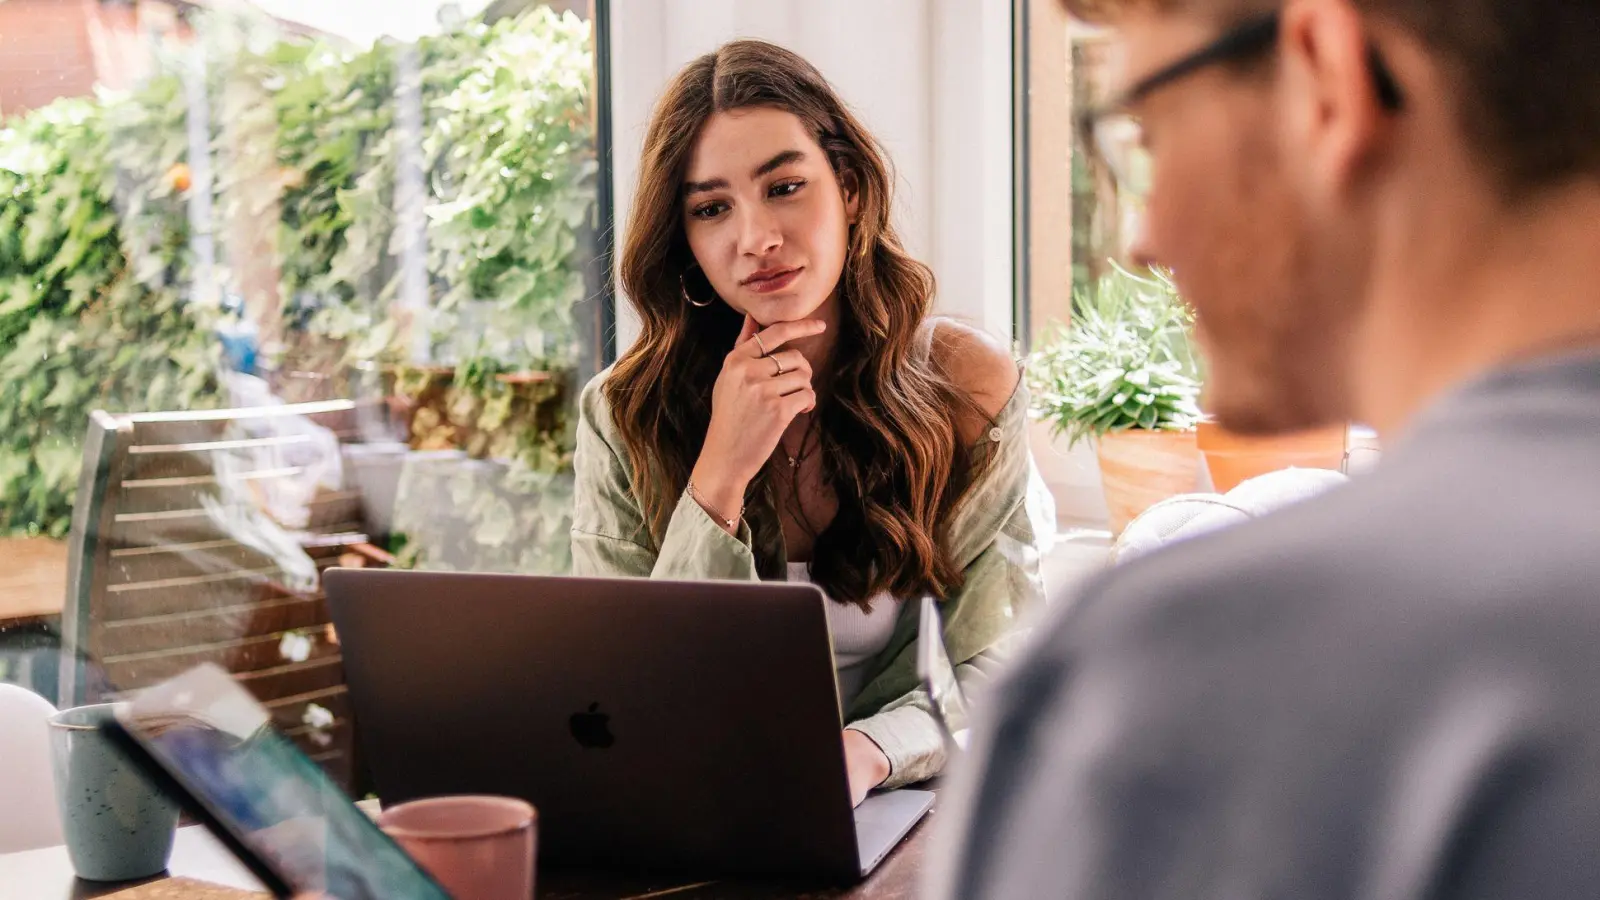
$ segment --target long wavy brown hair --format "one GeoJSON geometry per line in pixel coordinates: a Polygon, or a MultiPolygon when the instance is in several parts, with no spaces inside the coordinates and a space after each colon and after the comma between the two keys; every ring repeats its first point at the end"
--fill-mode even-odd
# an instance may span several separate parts
{"type": "MultiPolygon", "coordinates": [[[[829,371],[816,373],[821,464],[840,506],[834,520],[816,535],[811,576],[836,601],[864,606],[882,590],[904,599],[927,592],[946,598],[963,580],[946,542],[950,522],[978,472],[978,457],[960,438],[957,417],[984,413],[937,365],[921,332],[933,304],[932,271],[906,254],[891,224],[892,172],[882,149],[814,67],[790,51],[765,42],[741,39],[693,61],[672,81],[654,111],[644,144],[639,181],[621,264],[621,284],[643,323],[639,338],[617,363],[604,389],[624,441],[646,526],[659,544],[701,449],[711,417],[712,390],[725,356],[736,340],[744,319],[724,302],[697,309],[684,301],[684,276],[693,293],[709,287],[694,265],[682,220],[683,185],[693,145],[706,121],[717,112],[759,107],[788,111],[803,121],[839,177],[859,191],[859,208],[840,282],[840,321],[829,371]]],[[[747,518],[776,514],[778,498],[771,464],[752,486],[747,518]]]]}

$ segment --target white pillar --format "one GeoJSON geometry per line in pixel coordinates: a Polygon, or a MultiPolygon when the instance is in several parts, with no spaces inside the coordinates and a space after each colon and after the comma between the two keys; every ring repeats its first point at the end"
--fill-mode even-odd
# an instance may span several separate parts
{"type": "Polygon", "coordinates": [[[1011,29],[1010,4],[991,0],[960,0],[956,2],[936,2],[932,38],[934,50],[929,82],[933,93],[932,180],[935,230],[931,260],[940,279],[940,308],[1007,341],[1011,340],[1013,292],[1013,151],[1011,29]]]}

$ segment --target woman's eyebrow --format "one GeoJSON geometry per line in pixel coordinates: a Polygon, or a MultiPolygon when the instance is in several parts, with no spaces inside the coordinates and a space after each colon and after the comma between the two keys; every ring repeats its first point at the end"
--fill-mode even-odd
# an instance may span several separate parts
{"type": "Polygon", "coordinates": [[[796,149],[789,149],[779,153],[757,168],[752,174],[752,178],[758,178],[772,172],[785,165],[803,160],[806,156],[803,151],[796,149]]]}
{"type": "MultiPolygon", "coordinates": [[[[758,178],[768,174],[783,166],[805,159],[805,153],[797,149],[788,149],[777,154],[754,170],[751,177],[758,178]]],[[[705,181],[687,182],[684,188],[685,197],[700,193],[705,193],[728,188],[730,183],[724,178],[714,178],[705,181]]]]}

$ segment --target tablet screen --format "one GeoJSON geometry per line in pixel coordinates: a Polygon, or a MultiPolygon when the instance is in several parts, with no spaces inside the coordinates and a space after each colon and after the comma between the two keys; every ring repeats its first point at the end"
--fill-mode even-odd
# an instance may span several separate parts
{"type": "Polygon", "coordinates": [[[207,664],[144,691],[118,711],[119,722],[169,774],[266,865],[298,892],[319,892],[337,900],[387,900],[391,898],[449,900],[448,895],[358,808],[317,764],[271,727],[270,712],[221,668],[207,664]]]}

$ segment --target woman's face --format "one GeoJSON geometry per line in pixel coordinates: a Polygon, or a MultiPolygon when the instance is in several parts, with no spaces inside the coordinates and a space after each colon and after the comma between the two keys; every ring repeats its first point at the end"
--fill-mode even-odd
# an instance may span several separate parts
{"type": "Polygon", "coordinates": [[[683,221],[690,248],[716,294],[737,311],[751,315],[761,325],[811,318],[834,295],[846,257],[849,227],[857,215],[858,195],[842,187],[825,155],[800,119],[791,113],[766,107],[717,113],[705,123],[690,156],[684,188],[683,221]]]}

